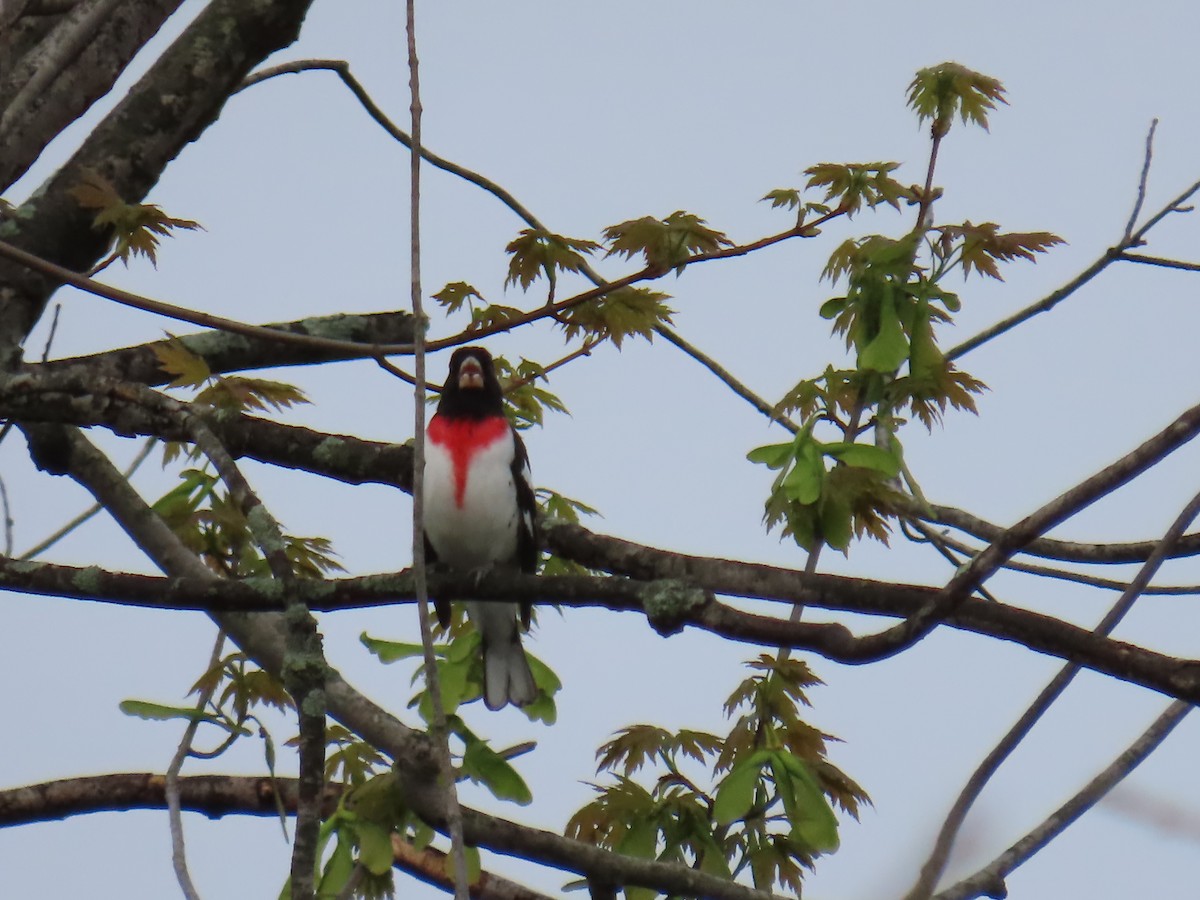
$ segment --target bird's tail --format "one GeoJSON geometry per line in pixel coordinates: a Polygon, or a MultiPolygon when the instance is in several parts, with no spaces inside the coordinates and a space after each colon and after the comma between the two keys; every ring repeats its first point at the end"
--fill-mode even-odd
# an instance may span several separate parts
{"type": "Polygon", "coordinates": [[[482,652],[484,667],[484,702],[490,710],[499,710],[509,702],[520,707],[536,700],[538,690],[522,646],[516,616],[515,604],[493,603],[477,601],[469,603],[468,610],[482,638],[482,652]]]}
{"type": "Polygon", "coordinates": [[[529,704],[536,698],[538,691],[518,635],[508,645],[492,646],[485,643],[483,647],[484,667],[484,700],[489,709],[498,710],[508,702],[520,707],[529,704]]]}

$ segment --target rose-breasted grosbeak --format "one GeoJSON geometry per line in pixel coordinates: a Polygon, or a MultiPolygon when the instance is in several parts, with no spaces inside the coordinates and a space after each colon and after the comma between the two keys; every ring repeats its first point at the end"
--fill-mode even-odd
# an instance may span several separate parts
{"type": "MultiPolygon", "coordinates": [[[[529,573],[535,572],[539,554],[535,525],[535,502],[526,447],[503,413],[501,388],[489,352],[477,346],[456,349],[438,407],[428,424],[424,478],[424,526],[427,560],[460,571],[481,570],[495,566],[516,568],[529,573]]],[[[533,702],[538,692],[520,641],[517,604],[467,600],[467,611],[482,639],[485,704],[496,711],[509,702],[519,706],[533,702]]],[[[448,624],[449,602],[438,598],[435,604],[442,625],[448,624]]],[[[524,628],[529,627],[530,603],[521,603],[520,616],[524,628]]]]}

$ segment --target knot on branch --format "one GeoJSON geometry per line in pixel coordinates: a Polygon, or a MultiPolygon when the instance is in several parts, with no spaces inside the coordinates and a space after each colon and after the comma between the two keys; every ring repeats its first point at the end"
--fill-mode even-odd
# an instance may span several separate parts
{"type": "Polygon", "coordinates": [[[647,583],[639,592],[639,600],[650,624],[660,635],[665,637],[680,632],[688,616],[703,607],[709,601],[709,594],[700,588],[678,579],[663,579],[647,583]]]}

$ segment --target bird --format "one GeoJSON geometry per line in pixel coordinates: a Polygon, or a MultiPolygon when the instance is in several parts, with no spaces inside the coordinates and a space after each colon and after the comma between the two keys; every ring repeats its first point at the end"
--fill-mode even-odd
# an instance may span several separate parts
{"type": "MultiPolygon", "coordinates": [[[[535,501],[528,455],[523,441],[503,412],[503,394],[491,355],[483,347],[467,346],[454,351],[438,406],[427,427],[424,475],[424,540],[427,562],[454,571],[481,573],[494,567],[535,573],[540,553],[536,528],[535,501]]],[[[519,707],[533,702],[539,693],[522,646],[518,622],[528,630],[532,605],[485,601],[466,601],[467,613],[481,637],[483,665],[483,698],[488,709],[497,710],[510,703],[519,707]]],[[[440,598],[434,602],[442,627],[449,624],[450,603],[440,598]]]]}

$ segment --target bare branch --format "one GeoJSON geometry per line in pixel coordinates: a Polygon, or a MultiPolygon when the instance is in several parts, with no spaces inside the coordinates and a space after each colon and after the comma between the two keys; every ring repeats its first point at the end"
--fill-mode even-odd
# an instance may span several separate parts
{"type": "Polygon", "coordinates": [[[1200,272],[1200,263],[1195,263],[1141,254],[1122,252],[1118,257],[1121,261],[1125,261],[1188,271],[1200,272]]]}
{"type": "MultiPolygon", "coordinates": [[[[203,358],[212,373],[219,374],[265,368],[309,365],[327,362],[371,358],[375,344],[406,344],[412,341],[412,314],[402,311],[380,313],[339,314],[260,326],[273,332],[282,331],[323,340],[332,338],[345,344],[345,349],[322,349],[298,343],[281,343],[272,336],[265,340],[244,335],[231,339],[223,331],[207,331],[174,337],[189,351],[203,358]]],[[[83,365],[100,374],[153,386],[168,383],[172,377],[162,369],[157,351],[172,343],[169,339],[78,357],[58,359],[46,362],[40,371],[54,371],[83,365]]]]}
{"type": "MultiPolygon", "coordinates": [[[[923,900],[931,895],[949,859],[954,842],[969,810],[989,780],[1081,670],[1081,665],[1071,662],[1059,671],[975,771],[960,794],[942,826],[930,856],[923,866],[917,882],[907,895],[905,900],[923,900]]],[[[1200,512],[1200,494],[1196,494],[1183,509],[1123,594],[1094,630],[1096,635],[1107,636],[1125,616],[1153,578],[1173,546],[1200,512]]]]}
{"type": "Polygon", "coordinates": [[[1177,701],[1170,705],[1136,742],[1078,793],[1043,822],[978,873],[935,895],[935,900],[965,900],[980,896],[1005,896],[1004,878],[1033,856],[1098,802],[1117,784],[1126,777],[1152,753],[1193,708],[1193,704],[1177,701]]]}
{"type": "MultiPolygon", "coordinates": [[[[964,355],[1040,313],[1047,312],[1097,276],[1112,263],[1122,258],[1127,250],[1145,244],[1145,237],[1151,229],[1170,213],[1180,211],[1183,204],[1200,190],[1200,181],[1196,181],[1153,215],[1141,228],[1131,234],[1127,234],[1113,247],[1109,249],[1079,275],[1041,300],[1006,318],[947,351],[946,357],[952,360],[964,355]]],[[[1140,212],[1140,203],[1134,212],[1140,212]]]]}
{"type": "Polygon", "coordinates": [[[340,355],[344,358],[372,357],[390,353],[406,353],[411,351],[411,344],[390,345],[362,344],[331,338],[318,337],[289,330],[278,330],[269,326],[257,326],[206,313],[190,310],[107,285],[23,250],[4,241],[0,241],[0,255],[29,268],[87,292],[123,305],[172,319],[260,340],[289,344],[309,351],[340,355]]]}
{"type": "Polygon", "coordinates": [[[1148,180],[1153,154],[1153,143],[1159,119],[1153,118],[1146,136],[1144,158],[1143,165],[1137,188],[1136,200],[1124,232],[1124,242],[1128,244],[1133,238],[1133,233],[1145,201],[1148,180]]]}
{"type": "Polygon", "coordinates": [[[1111,465],[1089,477],[1000,534],[997,538],[949,581],[937,598],[912,617],[884,631],[856,639],[844,661],[865,662],[890,656],[914,644],[925,636],[1024,545],[1134,478],[1200,433],[1200,405],[1184,413],[1165,429],[1111,465]]]}

